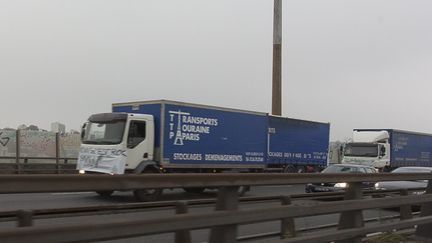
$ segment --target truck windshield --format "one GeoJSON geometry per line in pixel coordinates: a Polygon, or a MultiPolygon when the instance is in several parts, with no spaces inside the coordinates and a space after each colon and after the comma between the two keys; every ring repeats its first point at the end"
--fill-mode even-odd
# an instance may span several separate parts
{"type": "Polygon", "coordinates": [[[114,121],[116,122],[100,123],[90,122],[86,125],[82,143],[87,144],[118,144],[122,142],[125,125],[125,121],[114,121]]]}
{"type": "Polygon", "coordinates": [[[374,144],[360,144],[350,143],[352,144],[347,144],[345,147],[345,156],[350,156],[369,157],[377,157],[378,155],[378,145],[374,144]]]}

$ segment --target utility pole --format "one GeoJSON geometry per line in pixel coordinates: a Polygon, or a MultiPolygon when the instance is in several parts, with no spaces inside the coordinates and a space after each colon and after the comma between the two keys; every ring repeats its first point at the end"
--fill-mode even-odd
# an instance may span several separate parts
{"type": "Polygon", "coordinates": [[[282,67],[281,62],[282,64],[282,30],[282,0],[274,0],[274,11],[273,34],[273,64],[272,87],[272,114],[282,116],[282,67]]]}

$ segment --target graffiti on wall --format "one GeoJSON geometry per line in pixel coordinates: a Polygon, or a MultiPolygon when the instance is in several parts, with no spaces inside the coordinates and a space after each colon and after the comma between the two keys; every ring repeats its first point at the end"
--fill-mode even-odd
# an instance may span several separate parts
{"type": "MultiPolygon", "coordinates": [[[[25,157],[56,157],[56,134],[51,132],[21,130],[19,138],[20,148],[20,156],[25,157]]],[[[60,153],[60,157],[77,158],[80,144],[80,134],[66,134],[60,136],[59,143],[60,153]]],[[[16,156],[16,131],[4,130],[0,130],[0,156],[16,156]]]]}
{"type": "Polygon", "coordinates": [[[5,130],[0,130],[0,156],[15,156],[16,148],[16,133],[15,131],[5,130]]]}
{"type": "Polygon", "coordinates": [[[55,157],[56,153],[55,152],[56,150],[55,133],[50,132],[32,131],[20,131],[20,156],[43,157],[55,157]]]}
{"type": "Polygon", "coordinates": [[[3,134],[3,132],[0,132],[0,145],[3,146],[7,146],[8,142],[10,141],[10,137],[6,136],[2,136],[3,134]]]}

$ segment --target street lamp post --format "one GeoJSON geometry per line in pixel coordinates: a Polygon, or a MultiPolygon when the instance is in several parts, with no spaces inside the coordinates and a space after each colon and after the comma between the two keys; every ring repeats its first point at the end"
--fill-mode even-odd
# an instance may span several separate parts
{"type": "Polygon", "coordinates": [[[282,0],[274,0],[274,11],[273,34],[273,64],[272,87],[272,114],[280,116],[282,115],[282,65],[281,67],[282,59],[282,25],[282,0]]]}

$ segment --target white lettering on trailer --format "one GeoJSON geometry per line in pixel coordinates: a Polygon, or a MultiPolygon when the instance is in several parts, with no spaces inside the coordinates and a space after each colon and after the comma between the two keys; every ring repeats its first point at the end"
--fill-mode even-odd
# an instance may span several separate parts
{"type": "Polygon", "coordinates": [[[252,162],[264,162],[264,153],[262,152],[246,152],[245,155],[245,161],[252,162]]]}
{"type": "Polygon", "coordinates": [[[267,154],[271,157],[286,158],[305,159],[314,159],[316,160],[327,159],[327,154],[323,152],[302,153],[284,152],[270,152],[267,154]]]}
{"type": "Polygon", "coordinates": [[[283,157],[283,153],[281,152],[268,152],[268,155],[272,157],[281,157],[282,158],[283,157]]]}
{"type": "Polygon", "coordinates": [[[181,153],[174,153],[173,158],[174,156],[174,160],[191,160],[189,161],[195,160],[197,161],[202,160],[202,154],[197,154],[181,153]]]}
{"type": "Polygon", "coordinates": [[[245,160],[249,162],[264,162],[264,158],[262,157],[245,157],[245,160]]]}
{"type": "Polygon", "coordinates": [[[212,118],[191,116],[190,113],[179,111],[169,111],[170,116],[169,131],[169,139],[172,140],[174,145],[184,145],[184,141],[200,141],[201,137],[201,134],[211,134],[211,127],[218,126],[219,122],[218,119],[212,118]],[[177,121],[175,121],[175,117],[177,117],[177,121]]]}
{"type": "Polygon", "coordinates": [[[205,156],[205,160],[208,161],[232,161],[239,162],[243,161],[243,156],[241,155],[230,155],[212,154],[206,154],[205,156]]]}

